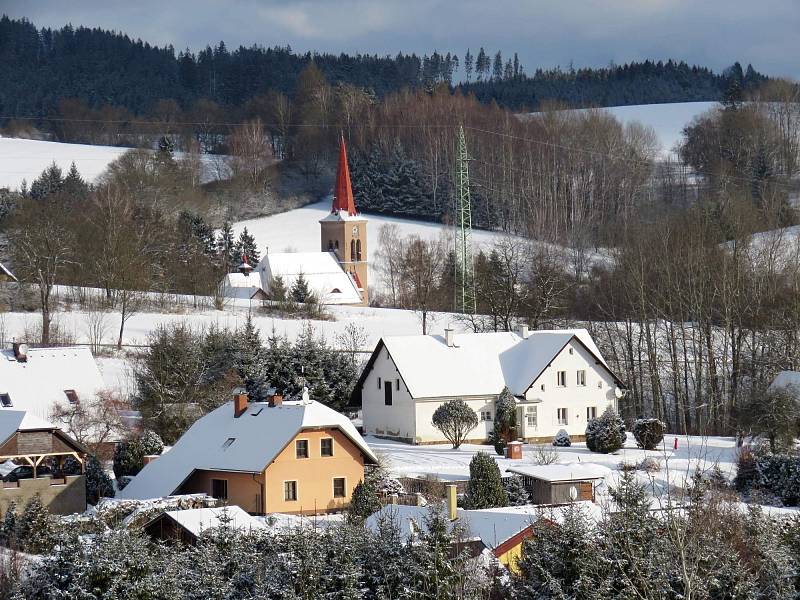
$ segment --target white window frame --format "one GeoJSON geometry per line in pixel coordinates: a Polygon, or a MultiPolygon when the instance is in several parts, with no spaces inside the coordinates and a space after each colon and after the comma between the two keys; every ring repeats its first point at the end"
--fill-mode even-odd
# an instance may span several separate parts
{"type": "Polygon", "coordinates": [[[535,406],[527,406],[524,414],[525,418],[525,425],[526,429],[531,429],[534,431],[538,430],[538,408],[535,406]],[[530,416],[534,417],[533,418],[533,424],[531,424],[530,416]]]}
{"type": "Polygon", "coordinates": [[[582,387],[586,387],[586,371],[585,369],[581,369],[576,372],[576,378],[577,386],[582,387]]]}
{"type": "Polygon", "coordinates": [[[563,370],[559,371],[557,371],[557,386],[560,387],[567,387],[567,372],[563,370]]]}
{"type": "Polygon", "coordinates": [[[342,499],[347,498],[347,478],[344,476],[337,476],[332,478],[332,497],[335,499],[342,499]],[[336,495],[336,480],[340,480],[344,481],[343,493],[340,497],[336,495]]]}
{"type": "Polygon", "coordinates": [[[284,496],[284,502],[295,502],[299,501],[299,486],[297,480],[283,480],[284,496]],[[291,499],[287,498],[287,490],[286,483],[294,483],[294,494],[295,498],[291,499]]]}
{"type": "Polygon", "coordinates": [[[593,419],[597,419],[597,407],[595,406],[590,406],[586,408],[586,410],[587,422],[593,419]],[[593,413],[590,417],[590,410],[593,413]]]}
{"type": "Polygon", "coordinates": [[[568,408],[561,408],[557,408],[557,421],[558,425],[563,426],[569,426],[568,408]],[[561,417],[563,413],[563,418],[561,417]]]}

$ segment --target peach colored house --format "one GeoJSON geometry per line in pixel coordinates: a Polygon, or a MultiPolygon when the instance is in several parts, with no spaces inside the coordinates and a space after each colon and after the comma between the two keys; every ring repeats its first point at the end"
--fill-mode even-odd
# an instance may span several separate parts
{"type": "Polygon", "coordinates": [[[226,404],[199,419],[178,441],[173,448],[146,466],[119,494],[120,498],[147,499],[179,494],[205,493],[253,514],[275,513],[312,514],[339,511],[348,505],[354,488],[364,477],[364,464],[376,464],[375,456],[353,425],[345,416],[315,401],[284,401],[276,395],[269,402],[248,403],[247,396],[241,394],[226,404]]]}

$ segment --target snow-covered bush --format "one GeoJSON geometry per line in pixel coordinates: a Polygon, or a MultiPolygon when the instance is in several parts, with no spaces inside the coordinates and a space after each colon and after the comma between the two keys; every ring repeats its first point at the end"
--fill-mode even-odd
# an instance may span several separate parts
{"type": "Polygon", "coordinates": [[[160,455],[163,451],[164,445],[159,435],[152,431],[147,430],[127,442],[123,442],[117,445],[114,455],[113,466],[115,477],[119,480],[124,476],[134,476],[139,473],[144,466],[144,457],[150,455],[160,455]]]}
{"type": "Polygon", "coordinates": [[[478,417],[474,410],[468,406],[464,400],[457,398],[444,403],[435,410],[432,417],[432,422],[433,426],[440,430],[447,440],[450,441],[454,449],[459,447],[466,440],[469,433],[477,427],[478,423],[478,417]]]}
{"type": "Polygon", "coordinates": [[[552,445],[558,447],[571,447],[571,440],[569,435],[565,429],[560,429],[555,436],[553,440],[552,445]]]}
{"type": "Polygon", "coordinates": [[[645,457],[636,465],[636,469],[650,473],[659,472],[661,469],[661,465],[658,459],[654,457],[645,457]]]}
{"type": "Polygon", "coordinates": [[[497,454],[503,456],[505,452],[505,446],[511,439],[513,430],[516,425],[516,402],[513,395],[507,387],[504,387],[499,396],[495,406],[495,415],[493,429],[490,436],[490,441],[494,446],[497,454]]]}
{"type": "Polygon", "coordinates": [[[87,459],[85,476],[86,486],[86,499],[88,504],[95,505],[101,497],[115,497],[115,490],[111,479],[106,473],[101,464],[95,456],[91,456],[87,459]]]}
{"type": "Polygon", "coordinates": [[[626,431],[624,422],[612,407],[608,407],[600,417],[592,420],[588,423],[586,430],[586,441],[587,447],[591,452],[606,453],[612,453],[624,447],[626,436],[625,431],[626,431]]]}
{"type": "Polygon", "coordinates": [[[756,490],[776,496],[785,506],[795,506],[800,505],[800,456],[785,454],[755,454],[742,452],[739,459],[737,476],[735,482],[736,487],[739,491],[748,492],[756,490]]]}
{"type": "Polygon", "coordinates": [[[368,480],[359,482],[355,487],[347,511],[348,518],[352,521],[362,521],[380,509],[381,505],[374,484],[368,480]]]}
{"type": "Polygon", "coordinates": [[[666,426],[664,422],[656,418],[640,418],[635,421],[633,428],[633,433],[639,447],[648,450],[655,450],[663,440],[666,426]]]}
{"type": "Polygon", "coordinates": [[[525,487],[521,477],[515,475],[504,479],[503,482],[507,498],[508,506],[522,506],[530,503],[530,497],[525,487]]]}

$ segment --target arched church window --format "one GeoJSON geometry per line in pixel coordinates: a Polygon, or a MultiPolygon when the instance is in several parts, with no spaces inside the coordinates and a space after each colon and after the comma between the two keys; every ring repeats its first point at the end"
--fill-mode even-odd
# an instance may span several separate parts
{"type": "Polygon", "coordinates": [[[361,240],[359,239],[357,240],[356,241],[356,258],[357,262],[362,260],[361,255],[361,240]]]}
{"type": "Polygon", "coordinates": [[[355,240],[351,240],[351,244],[350,255],[351,261],[356,261],[356,242],[355,240]]]}
{"type": "Polygon", "coordinates": [[[339,251],[339,241],[337,240],[335,240],[335,250],[339,251]]]}
{"type": "Polygon", "coordinates": [[[333,250],[334,247],[333,242],[332,240],[329,240],[328,247],[328,251],[333,250]]]}

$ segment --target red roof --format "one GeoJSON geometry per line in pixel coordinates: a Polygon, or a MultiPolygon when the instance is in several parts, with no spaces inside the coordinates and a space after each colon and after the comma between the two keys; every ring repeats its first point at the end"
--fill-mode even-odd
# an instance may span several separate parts
{"type": "Polygon", "coordinates": [[[349,216],[357,216],[352,190],[344,137],[342,136],[340,144],[340,151],[336,182],[334,190],[334,195],[332,209],[331,213],[338,213],[346,210],[349,216]]]}
{"type": "Polygon", "coordinates": [[[351,274],[358,288],[359,289],[363,289],[363,287],[360,281],[360,279],[358,275],[354,270],[351,274]]]}

